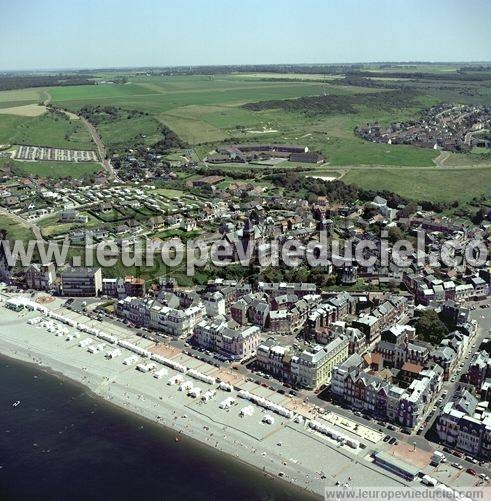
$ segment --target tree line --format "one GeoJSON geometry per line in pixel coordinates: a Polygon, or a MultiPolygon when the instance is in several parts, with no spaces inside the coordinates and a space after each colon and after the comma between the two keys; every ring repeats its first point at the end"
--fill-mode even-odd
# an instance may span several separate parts
{"type": "Polygon", "coordinates": [[[26,88],[39,87],[71,86],[78,85],[95,85],[94,77],[89,75],[59,75],[6,75],[0,75],[0,91],[26,88]]]}
{"type": "Polygon", "coordinates": [[[373,93],[359,93],[344,95],[333,95],[309,96],[292,99],[263,101],[243,104],[242,107],[251,111],[259,111],[271,109],[279,109],[289,112],[296,112],[303,113],[309,116],[348,113],[358,113],[356,106],[361,105],[366,105],[371,107],[385,110],[395,108],[403,108],[415,105],[415,97],[418,95],[416,91],[410,89],[402,88],[398,90],[384,91],[373,93]]]}

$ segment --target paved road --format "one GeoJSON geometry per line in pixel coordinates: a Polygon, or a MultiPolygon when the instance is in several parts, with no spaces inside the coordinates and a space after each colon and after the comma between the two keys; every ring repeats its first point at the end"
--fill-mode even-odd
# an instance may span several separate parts
{"type": "MultiPolygon", "coordinates": [[[[355,415],[352,410],[326,400],[322,394],[318,395],[306,390],[295,390],[295,394],[300,398],[327,411],[333,412],[372,429],[378,430],[392,438],[410,445],[416,445],[419,449],[429,452],[443,449],[442,445],[433,442],[425,436],[438,416],[439,409],[434,405],[434,413],[421,433],[416,435],[416,430],[410,435],[404,433],[397,427],[376,420],[372,418],[355,415]]],[[[289,393],[290,388],[285,387],[283,383],[268,376],[264,377],[252,371],[245,364],[222,362],[213,356],[195,348],[182,339],[177,339],[167,336],[164,343],[179,349],[195,357],[217,366],[236,369],[237,373],[242,375],[246,378],[250,378],[257,383],[283,393],[289,393]]],[[[467,354],[464,354],[464,367],[459,371],[460,375],[466,371],[473,353],[478,349],[483,339],[488,336],[491,325],[491,308],[478,309],[472,312],[471,317],[479,322],[479,330],[471,342],[467,354]]],[[[449,463],[456,462],[462,465],[464,469],[471,468],[478,473],[490,474],[486,465],[480,466],[468,461],[464,458],[459,458],[450,454],[446,454],[449,463]]],[[[459,383],[449,381],[444,383],[442,391],[448,391],[440,407],[450,400],[459,383]]],[[[111,323],[123,325],[117,318],[104,318],[111,323]]]]}

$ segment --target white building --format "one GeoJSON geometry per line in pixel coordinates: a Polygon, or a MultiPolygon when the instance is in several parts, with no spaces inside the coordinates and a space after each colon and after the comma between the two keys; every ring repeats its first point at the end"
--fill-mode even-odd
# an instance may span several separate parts
{"type": "Polygon", "coordinates": [[[231,328],[224,320],[217,319],[217,320],[208,322],[204,320],[195,326],[193,338],[196,343],[202,347],[219,353],[231,359],[240,360],[248,357],[254,354],[259,344],[260,338],[260,329],[256,326],[240,326],[236,329],[231,328]]]}

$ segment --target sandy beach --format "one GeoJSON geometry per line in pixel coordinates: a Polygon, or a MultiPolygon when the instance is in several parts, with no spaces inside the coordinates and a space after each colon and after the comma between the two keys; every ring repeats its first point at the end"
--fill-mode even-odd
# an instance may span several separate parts
{"type": "MultiPolygon", "coordinates": [[[[121,355],[108,360],[105,354],[115,346],[108,345],[103,352],[89,353],[86,347],[79,347],[80,341],[92,337],[86,334],[72,338],[54,333],[35,325],[29,325],[27,320],[40,317],[40,313],[24,310],[16,313],[0,305],[0,353],[27,362],[37,364],[83,385],[96,395],[120,407],[151,420],[175,431],[177,447],[182,434],[251,465],[268,474],[320,496],[328,486],[343,485],[354,487],[417,485],[416,481],[408,482],[374,465],[370,457],[376,445],[367,443],[355,450],[311,429],[304,420],[289,419],[273,413],[240,397],[236,390],[230,392],[219,389],[217,384],[212,385],[184,376],[194,387],[206,391],[215,388],[216,394],[207,402],[179,390],[177,385],[169,385],[168,380],[180,373],[167,367],[162,371],[166,374],[160,379],[154,377],[154,372],[144,373],[136,370],[135,365],[125,365],[122,361],[133,354],[123,349],[121,355]],[[230,396],[235,402],[227,409],[221,408],[220,404],[230,396]],[[267,414],[275,421],[269,425],[262,421],[267,414]],[[241,416],[241,410],[250,407],[251,413],[241,416]]],[[[134,342],[143,346],[150,342],[134,336],[134,342]]],[[[155,370],[164,368],[159,365],[155,370]]]]}

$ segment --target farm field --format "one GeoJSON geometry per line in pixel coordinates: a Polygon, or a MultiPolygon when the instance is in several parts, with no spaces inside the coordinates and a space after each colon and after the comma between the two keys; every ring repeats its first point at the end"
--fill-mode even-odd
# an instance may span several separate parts
{"type": "Polygon", "coordinates": [[[491,168],[476,167],[472,169],[461,169],[457,168],[447,169],[418,169],[412,170],[402,169],[383,169],[371,168],[350,170],[341,178],[345,183],[352,184],[371,190],[388,190],[414,200],[431,200],[437,202],[457,201],[468,202],[473,198],[491,193],[491,168]]]}
{"type": "Polygon", "coordinates": [[[35,103],[39,103],[43,98],[43,90],[38,88],[36,89],[22,89],[16,90],[0,91],[0,108],[10,107],[29,104],[35,103]]]}
{"type": "MultiPolygon", "coordinates": [[[[487,154],[449,154],[443,165],[456,168],[442,170],[434,164],[440,151],[403,145],[389,145],[364,141],[354,135],[354,127],[376,121],[381,125],[413,119],[423,109],[439,102],[491,103],[491,86],[478,82],[465,82],[466,92],[461,92],[462,84],[457,81],[444,82],[427,80],[415,81],[410,78],[416,67],[410,65],[395,65],[385,69],[369,68],[377,81],[386,83],[386,89],[343,84],[344,75],[281,73],[235,73],[224,75],[153,76],[122,73],[129,81],[125,84],[106,83],[93,86],[73,86],[0,92],[0,108],[11,108],[37,103],[49,97],[54,105],[75,112],[87,105],[110,106],[137,110],[144,113],[127,119],[123,118],[98,124],[97,128],[109,151],[124,150],[138,144],[150,145],[162,139],[161,124],[169,128],[194,149],[197,160],[202,160],[208,153],[224,142],[258,142],[299,143],[323,154],[327,161],[324,169],[346,173],[342,180],[368,188],[379,187],[415,198],[468,199],[486,189],[489,183],[484,169],[491,161],[487,154]],[[401,106],[355,105],[356,112],[332,114],[301,113],[272,108],[255,111],[241,107],[245,103],[325,95],[349,96],[353,94],[367,94],[390,90],[392,83],[395,87],[402,82],[412,85],[419,93],[413,100],[401,106]],[[467,176],[457,168],[471,166],[484,170],[477,170],[464,194],[457,187],[467,176]],[[383,74],[387,72],[402,73],[397,79],[383,74]],[[366,170],[351,170],[352,167],[366,167],[366,170]],[[430,169],[423,173],[420,168],[430,169]],[[448,189],[439,188],[448,184],[448,189]]],[[[24,143],[84,149],[94,148],[87,133],[71,121],[55,123],[46,115],[31,117],[0,113],[0,144],[24,143]]],[[[418,65],[417,70],[430,74],[453,75],[456,71],[456,65],[418,65]]],[[[110,72],[98,76],[107,80],[118,75],[110,72]]],[[[247,165],[248,171],[262,169],[266,166],[247,165]]],[[[243,168],[231,165],[216,167],[231,170],[243,168]]],[[[285,163],[280,168],[296,167],[285,163]]]]}
{"type": "Polygon", "coordinates": [[[4,108],[0,107],[0,114],[5,115],[13,115],[33,117],[39,116],[46,113],[46,107],[42,105],[36,104],[22,104],[16,105],[9,107],[4,108]]]}

